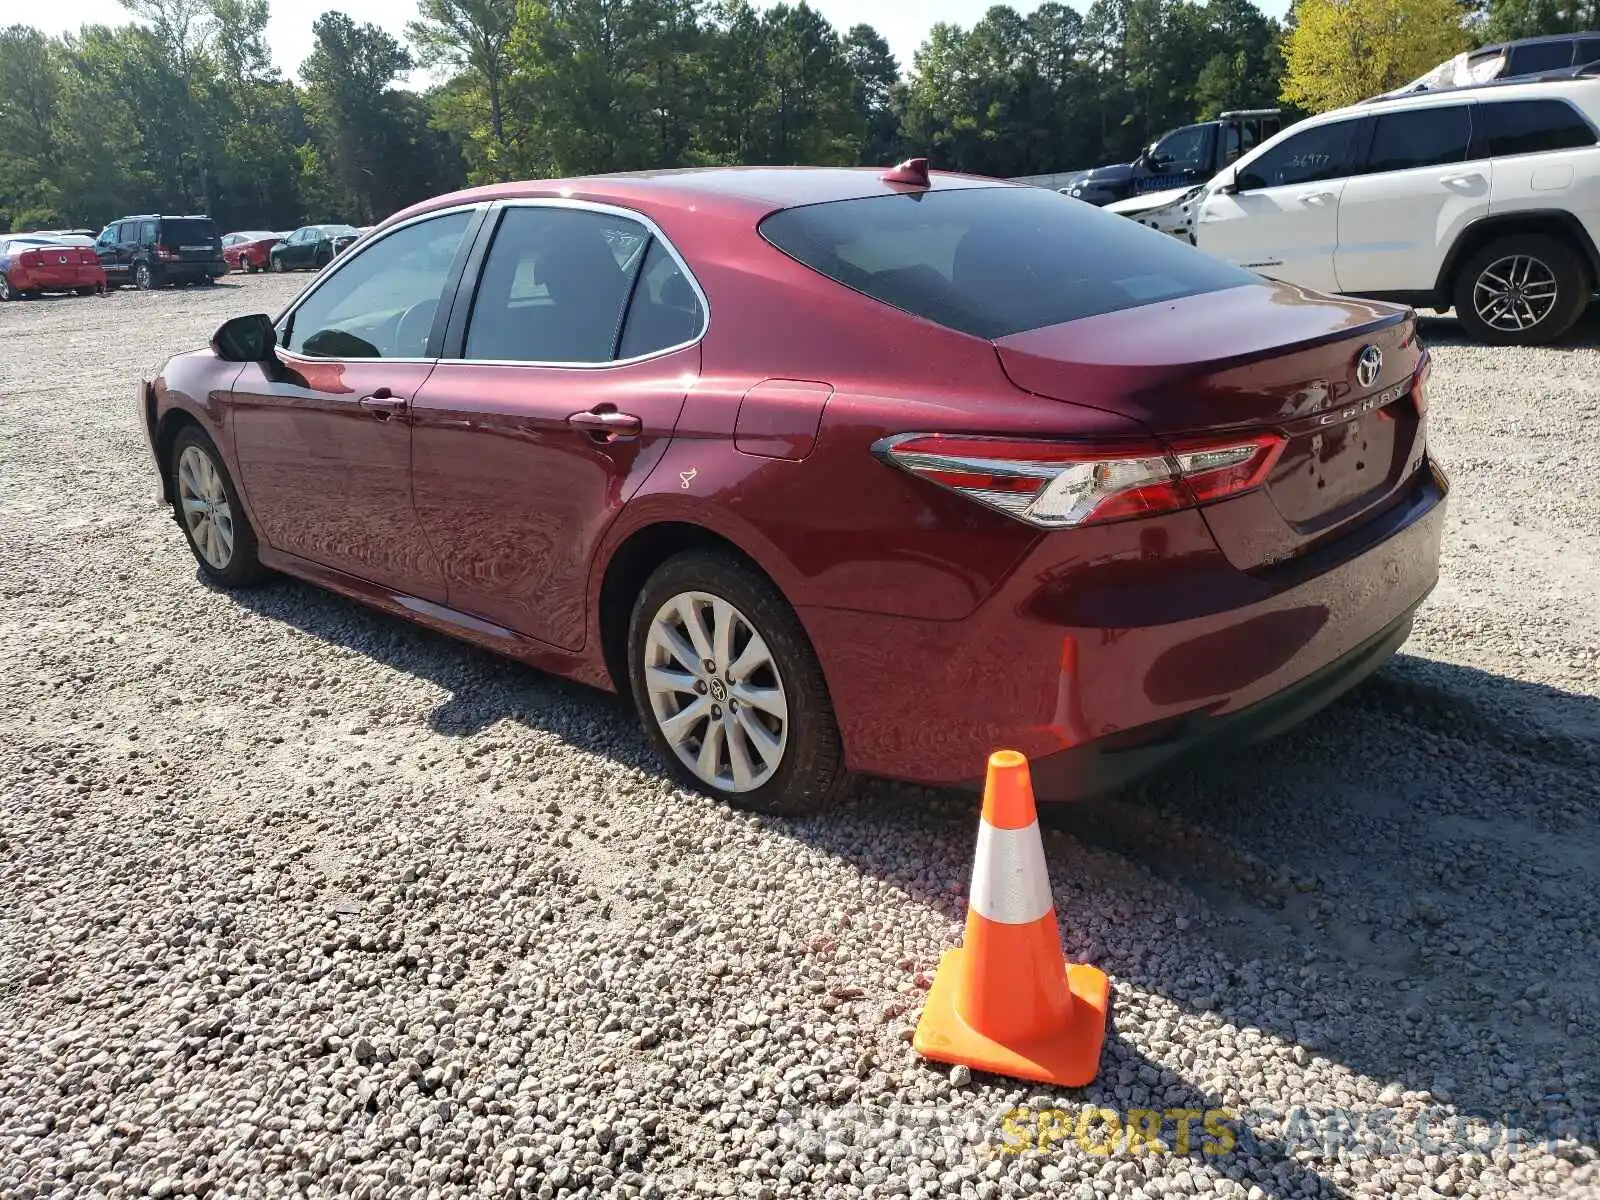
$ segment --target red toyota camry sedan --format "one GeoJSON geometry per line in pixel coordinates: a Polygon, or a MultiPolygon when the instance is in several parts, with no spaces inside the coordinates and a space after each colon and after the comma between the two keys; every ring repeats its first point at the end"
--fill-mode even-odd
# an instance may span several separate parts
{"type": "Polygon", "coordinates": [[[202,349],[172,358],[138,397],[162,487],[207,579],[234,588],[282,571],[541,668],[630,696],[665,767],[687,785],[767,813],[816,810],[858,772],[945,785],[975,782],[997,746],[1027,752],[1042,796],[1069,797],[1116,786],[1188,749],[1263,739],[1309,716],[1393,655],[1436,577],[1446,483],[1425,447],[1427,357],[1407,310],[1273,283],[1057,192],[935,172],[913,162],[895,170],[718,169],[500,185],[443,196],[395,215],[319,275],[281,315],[234,318],[202,349]]]}

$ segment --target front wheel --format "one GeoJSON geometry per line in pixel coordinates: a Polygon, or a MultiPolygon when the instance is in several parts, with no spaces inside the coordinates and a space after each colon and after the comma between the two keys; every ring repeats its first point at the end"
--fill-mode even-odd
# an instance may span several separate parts
{"type": "Polygon", "coordinates": [[[1576,248],[1556,237],[1540,234],[1507,236],[1489,243],[1468,257],[1455,277],[1454,304],[1461,326],[1475,340],[1498,345],[1545,345],[1557,339],[1576,322],[1587,302],[1590,290],[1576,248]]]}
{"type": "Polygon", "coordinates": [[[230,589],[250,586],[262,582],[269,575],[257,556],[257,541],[227,470],[213,442],[198,426],[188,425],[177,436],[172,447],[170,463],[174,511],[203,574],[213,583],[230,589]]]}
{"type": "Polygon", "coordinates": [[[741,808],[774,815],[803,815],[826,809],[848,786],[841,740],[820,665],[794,612],[768,580],[731,556],[709,551],[691,551],[669,560],[651,576],[635,602],[629,632],[629,670],[633,693],[647,736],[673,775],[685,784],[741,808]]]}
{"type": "Polygon", "coordinates": [[[285,273],[286,268],[283,259],[275,255],[270,261],[272,273],[285,273]]]}

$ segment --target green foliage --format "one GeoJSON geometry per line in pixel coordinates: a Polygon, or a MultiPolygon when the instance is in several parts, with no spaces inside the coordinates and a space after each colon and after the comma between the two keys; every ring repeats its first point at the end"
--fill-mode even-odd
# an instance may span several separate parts
{"type": "Polygon", "coordinates": [[[1341,107],[1406,84],[1471,44],[1458,0],[1299,0],[1295,7],[1296,26],[1286,38],[1282,98],[1313,113],[1341,107]]]}
{"type": "Polygon", "coordinates": [[[1484,41],[1511,40],[1533,36],[1600,29],[1600,0],[1488,0],[1483,32],[1484,41]]]}
{"type": "MultiPolygon", "coordinates": [[[[24,25],[0,30],[0,228],[19,222],[92,225],[130,211],[208,211],[227,227],[287,228],[309,220],[368,223],[422,197],[474,181],[719,164],[882,164],[924,153],[938,166],[996,175],[1036,174],[1129,159],[1164,130],[1233,108],[1270,105],[1280,90],[1311,108],[1335,101],[1336,76],[1364,95],[1397,74],[1420,74],[1461,42],[1461,0],[1301,0],[1286,30],[1247,0],[1096,0],[1085,10],[1046,0],[1027,14],[997,4],[970,28],[936,25],[903,74],[885,39],[867,23],[839,32],[804,0],[757,5],[750,0],[418,0],[405,44],[378,27],[329,11],[314,21],[315,48],[291,80],[275,69],[265,40],[270,0],[121,0],[131,21],[51,39],[24,25]],[[1361,38],[1334,36],[1323,15],[1362,13],[1361,38]],[[403,86],[417,66],[433,73],[425,93],[403,86]]],[[[1600,0],[1488,0],[1488,26],[1521,32],[1593,23],[1600,0]]]]}

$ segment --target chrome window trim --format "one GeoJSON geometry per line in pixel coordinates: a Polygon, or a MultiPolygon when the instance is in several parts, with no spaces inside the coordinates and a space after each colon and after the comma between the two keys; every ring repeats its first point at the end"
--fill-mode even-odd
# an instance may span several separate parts
{"type": "MultiPolygon", "coordinates": [[[[709,331],[711,320],[709,299],[685,259],[655,221],[637,210],[614,204],[561,197],[524,197],[507,199],[497,202],[502,211],[513,208],[560,208],[591,212],[623,218],[639,224],[666,249],[688,282],[702,308],[702,321],[696,336],[646,354],[597,362],[575,362],[554,360],[500,359],[481,359],[462,357],[440,357],[439,364],[464,364],[489,367],[532,367],[586,370],[602,370],[634,365],[673,354],[701,343],[709,331]]],[[[474,302],[476,289],[483,273],[480,266],[479,278],[473,280],[474,302]]],[[[492,241],[485,254],[484,265],[493,249],[492,241]]],[[[465,329],[470,332],[470,312],[465,329]]]]}
{"type": "MultiPolygon", "coordinates": [[[[471,213],[489,205],[484,200],[450,206],[421,213],[382,231],[382,233],[353,243],[351,250],[330,264],[272,321],[275,333],[279,333],[280,326],[294,315],[300,306],[362,254],[381,244],[394,234],[424,221],[458,213],[471,213]]],[[[408,358],[338,359],[299,355],[287,350],[280,341],[277,347],[280,351],[304,361],[315,362],[433,362],[433,358],[408,358]]]]}

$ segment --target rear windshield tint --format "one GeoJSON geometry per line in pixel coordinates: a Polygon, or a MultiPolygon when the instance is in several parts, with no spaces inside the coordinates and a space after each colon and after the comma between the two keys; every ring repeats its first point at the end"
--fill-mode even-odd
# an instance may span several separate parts
{"type": "Polygon", "coordinates": [[[1256,276],[1208,257],[1176,239],[1043,188],[997,187],[911,193],[845,200],[782,210],[764,219],[760,230],[770,243],[808,267],[866,295],[953,329],[987,338],[1253,283],[1256,276]]]}
{"type": "Polygon", "coordinates": [[[185,244],[204,244],[218,239],[217,227],[210,218],[184,218],[169,217],[161,219],[163,238],[169,243],[178,242],[185,244]]]}

